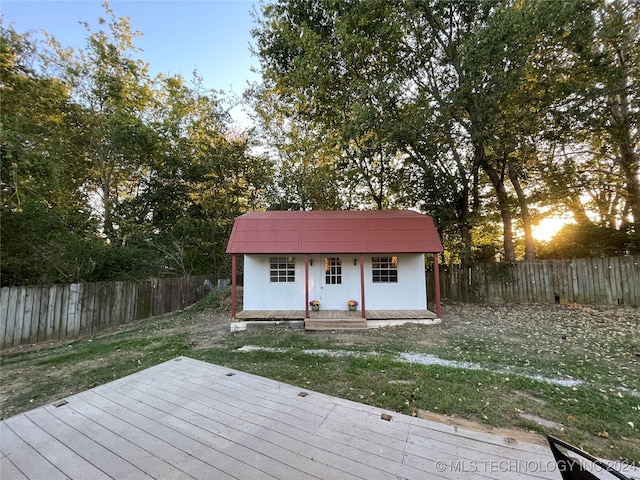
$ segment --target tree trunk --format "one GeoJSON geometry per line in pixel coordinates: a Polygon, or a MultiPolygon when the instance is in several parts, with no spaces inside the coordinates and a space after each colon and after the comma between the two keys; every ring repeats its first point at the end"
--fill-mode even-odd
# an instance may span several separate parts
{"type": "Polygon", "coordinates": [[[626,141],[622,142],[620,146],[621,152],[619,163],[624,173],[627,186],[627,190],[628,200],[633,218],[633,222],[637,227],[640,223],[640,192],[639,163],[637,155],[634,151],[627,131],[626,141]]]}
{"type": "Polygon", "coordinates": [[[102,202],[104,211],[103,218],[104,216],[103,225],[103,232],[109,241],[113,242],[113,236],[114,232],[113,225],[111,201],[111,187],[110,176],[108,172],[103,172],[102,197],[102,202]]]}
{"type": "Polygon", "coordinates": [[[523,221],[523,225],[525,242],[525,260],[535,260],[535,244],[533,236],[531,216],[528,207],[528,202],[524,191],[520,183],[518,173],[515,164],[510,161],[508,165],[509,178],[516,192],[521,212],[521,216],[523,221]]]}
{"type": "Polygon", "coordinates": [[[632,116],[630,112],[630,97],[634,89],[633,82],[629,80],[629,69],[627,61],[630,53],[624,50],[621,44],[616,50],[616,60],[620,73],[617,88],[617,101],[611,100],[609,106],[613,120],[612,124],[614,137],[617,141],[620,153],[618,161],[625,176],[628,199],[637,233],[637,229],[640,222],[640,178],[639,174],[640,166],[634,138],[632,116]]]}
{"type": "Polygon", "coordinates": [[[458,223],[460,229],[460,233],[462,244],[462,248],[461,261],[463,266],[468,266],[472,265],[473,261],[472,254],[472,241],[471,228],[467,219],[468,215],[466,215],[465,218],[461,219],[458,223]]]}
{"type": "Polygon", "coordinates": [[[515,261],[515,251],[513,241],[512,217],[508,202],[508,195],[505,188],[504,181],[504,172],[501,174],[491,165],[486,161],[482,163],[483,169],[489,177],[496,191],[501,216],[503,224],[503,241],[505,261],[515,261]]]}
{"type": "Polygon", "coordinates": [[[460,237],[462,244],[461,261],[463,266],[471,266],[473,261],[472,254],[472,227],[470,223],[470,218],[468,188],[464,185],[462,185],[462,189],[456,191],[455,209],[456,211],[456,223],[460,232],[460,237]]]}

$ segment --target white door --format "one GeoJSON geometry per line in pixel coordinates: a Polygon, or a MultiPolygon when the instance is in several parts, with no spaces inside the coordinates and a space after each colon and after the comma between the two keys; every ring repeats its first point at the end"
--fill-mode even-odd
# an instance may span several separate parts
{"type": "Polygon", "coordinates": [[[343,257],[325,257],[323,261],[321,302],[322,308],[328,310],[344,309],[345,301],[345,288],[343,270],[343,257]]]}

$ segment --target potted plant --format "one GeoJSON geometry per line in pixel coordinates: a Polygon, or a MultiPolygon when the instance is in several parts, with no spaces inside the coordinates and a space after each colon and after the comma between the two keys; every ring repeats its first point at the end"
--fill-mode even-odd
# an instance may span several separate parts
{"type": "Polygon", "coordinates": [[[310,302],[310,307],[311,305],[313,311],[318,311],[320,307],[320,301],[318,300],[313,300],[311,301],[310,302]]]}
{"type": "Polygon", "coordinates": [[[355,300],[349,300],[347,303],[349,311],[355,311],[358,305],[358,302],[355,300]]]}

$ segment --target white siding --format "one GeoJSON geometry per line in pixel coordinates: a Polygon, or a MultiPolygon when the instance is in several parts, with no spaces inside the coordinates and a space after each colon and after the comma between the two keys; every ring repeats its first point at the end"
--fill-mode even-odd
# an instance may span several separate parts
{"type": "Polygon", "coordinates": [[[287,256],[289,255],[244,255],[244,273],[243,306],[244,310],[305,310],[305,296],[304,255],[294,255],[295,261],[295,282],[289,283],[270,283],[270,256],[287,256]]]}
{"type": "MultiPolygon", "coordinates": [[[[407,254],[403,255],[383,254],[377,255],[366,254],[364,258],[364,272],[366,308],[372,310],[427,309],[424,254],[407,254]],[[398,256],[398,283],[372,283],[372,256],[398,256]]],[[[244,255],[244,310],[305,310],[305,300],[304,255],[295,255],[295,283],[271,283],[269,277],[270,257],[275,255],[244,255]]],[[[309,300],[317,299],[321,301],[321,308],[329,310],[347,309],[346,302],[351,299],[360,301],[360,275],[359,254],[314,254],[309,256],[313,263],[309,268],[309,300]],[[342,257],[343,277],[341,285],[324,286],[324,257],[342,257]],[[354,258],[358,260],[354,266],[354,258]]]]}
{"type": "Polygon", "coordinates": [[[364,256],[365,262],[365,298],[367,310],[405,310],[414,309],[418,310],[427,309],[424,255],[420,254],[396,255],[398,259],[398,283],[372,283],[372,257],[389,256],[394,256],[393,254],[369,255],[364,256]]]}

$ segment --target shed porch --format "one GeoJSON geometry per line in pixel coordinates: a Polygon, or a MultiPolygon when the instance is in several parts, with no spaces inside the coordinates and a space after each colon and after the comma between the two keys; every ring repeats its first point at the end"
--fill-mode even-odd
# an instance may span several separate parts
{"type": "Polygon", "coordinates": [[[238,312],[232,322],[232,329],[236,330],[233,324],[237,322],[287,322],[304,322],[304,329],[309,330],[360,329],[397,325],[405,323],[423,323],[432,324],[438,321],[436,314],[428,310],[366,310],[366,318],[362,318],[360,309],[356,311],[340,310],[322,310],[316,311],[309,311],[309,318],[305,318],[305,310],[245,310],[238,312]]]}

